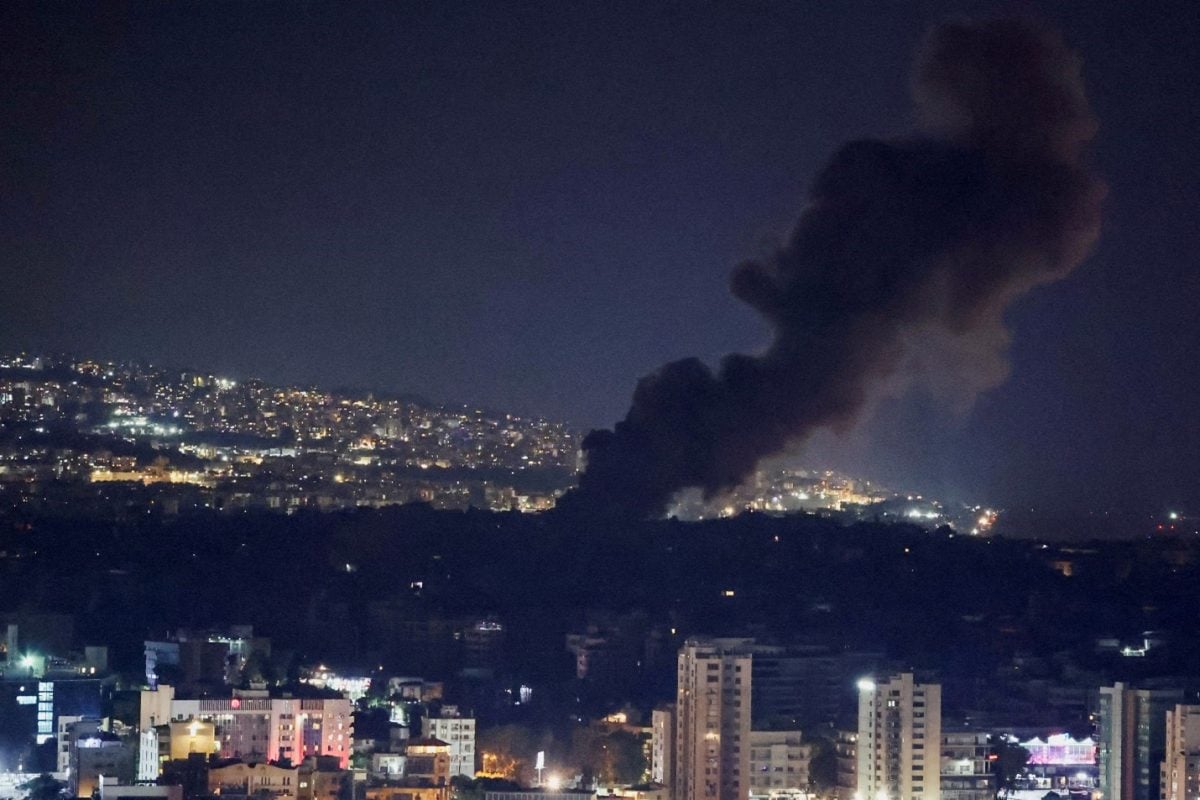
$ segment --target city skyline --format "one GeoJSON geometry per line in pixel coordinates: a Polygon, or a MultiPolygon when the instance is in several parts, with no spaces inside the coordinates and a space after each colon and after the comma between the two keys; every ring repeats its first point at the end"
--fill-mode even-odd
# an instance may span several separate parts
{"type": "MultiPolygon", "coordinates": [[[[89,351],[103,357],[203,364],[230,374],[285,382],[369,386],[606,427],[619,418],[636,379],[668,360],[693,353],[712,365],[723,353],[761,349],[767,333],[724,289],[732,267],[783,238],[821,164],[845,138],[905,132],[905,66],[928,25],[953,14],[993,15],[999,4],[938,2],[918,9],[764,7],[744,14],[712,8],[690,15],[628,5],[558,16],[542,8],[458,10],[411,7],[338,15],[318,6],[295,16],[280,8],[216,12],[199,5],[105,9],[5,7],[4,96],[13,110],[2,147],[13,178],[4,211],[6,252],[0,348],[89,351]]],[[[1194,91],[1181,53],[1196,18],[1185,13],[1140,14],[1124,4],[1042,4],[1035,7],[1079,52],[1101,126],[1092,155],[1110,188],[1104,239],[1076,274],[1012,309],[1011,378],[961,414],[922,394],[882,402],[868,422],[844,439],[821,433],[805,450],[812,461],[938,492],[1070,512],[1134,505],[1149,512],[1200,504],[1189,470],[1200,450],[1188,419],[1196,414],[1195,373],[1186,343],[1194,336],[1194,229],[1186,222],[1196,186],[1176,178],[1189,172],[1194,91]]]]}
{"type": "MultiPolygon", "coordinates": [[[[67,357],[0,354],[0,488],[7,492],[0,509],[39,508],[45,513],[111,513],[129,499],[168,515],[210,509],[231,513],[264,510],[375,508],[423,501],[438,509],[481,508],[497,511],[546,512],[577,482],[583,432],[555,421],[458,404],[437,404],[411,396],[235,380],[196,369],[67,357]]],[[[712,498],[683,492],[667,515],[690,520],[729,516],[749,510],[780,514],[804,511],[853,519],[894,519],[930,528],[947,525],[973,535],[991,534],[998,512],[983,503],[925,496],[914,487],[889,488],[865,478],[805,465],[766,464],[737,489],[712,498]]]]}
{"type": "Polygon", "coordinates": [[[440,0],[11,0],[0,12],[0,800],[1200,800],[1200,269],[1200,82],[1196,82],[1197,0],[922,0],[914,2],[440,0]]]}

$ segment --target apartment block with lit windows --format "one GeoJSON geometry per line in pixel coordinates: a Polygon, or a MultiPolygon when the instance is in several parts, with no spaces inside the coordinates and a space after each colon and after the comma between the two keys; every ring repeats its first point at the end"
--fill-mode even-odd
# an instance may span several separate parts
{"type": "Polygon", "coordinates": [[[1165,713],[1165,756],[1161,768],[1161,795],[1164,800],[1200,800],[1200,705],[1177,704],[1165,713]]]}
{"type": "Polygon", "coordinates": [[[675,800],[748,800],[750,785],[752,654],[747,649],[753,640],[731,639],[694,639],[686,641],[679,653],[676,714],[675,800]]]}
{"type": "Polygon", "coordinates": [[[859,682],[859,718],[857,748],[857,799],[862,800],[940,800],[941,748],[941,687],[937,684],[917,683],[912,673],[903,673],[880,682],[865,678],[859,682]]]}

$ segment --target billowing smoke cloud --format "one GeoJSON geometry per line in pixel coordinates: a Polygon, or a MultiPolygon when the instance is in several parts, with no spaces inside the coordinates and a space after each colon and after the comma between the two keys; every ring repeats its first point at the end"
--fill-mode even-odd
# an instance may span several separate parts
{"type": "Polygon", "coordinates": [[[1083,153],[1097,127],[1084,93],[1078,61],[1057,36],[1027,22],[1005,20],[980,24],[950,23],[933,30],[920,52],[911,83],[919,127],[912,138],[896,141],[864,140],[844,145],[820,174],[792,235],[771,258],[738,266],[731,279],[733,293],[764,316],[775,330],[772,344],[760,355],[731,354],[715,373],[696,358],[672,362],[639,381],[628,416],[611,430],[595,430],[584,439],[586,466],[578,486],[560,505],[642,516],[661,514],[675,491],[698,486],[710,495],[741,484],[760,460],[801,442],[817,428],[848,429],[885,385],[913,381],[914,365],[948,354],[955,383],[972,393],[1004,380],[1008,337],[1002,315],[1011,302],[1036,286],[1061,279],[1082,261],[1098,236],[1103,183],[1088,170],[1083,153]]]}

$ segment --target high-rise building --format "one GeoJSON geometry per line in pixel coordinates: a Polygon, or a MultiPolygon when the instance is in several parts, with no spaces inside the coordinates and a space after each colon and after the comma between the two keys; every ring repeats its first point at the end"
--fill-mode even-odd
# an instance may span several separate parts
{"type": "Polygon", "coordinates": [[[857,751],[857,797],[861,800],[940,800],[941,710],[941,685],[917,683],[912,673],[903,673],[880,683],[866,678],[859,682],[859,717],[857,751]]]}
{"type": "Polygon", "coordinates": [[[679,652],[676,715],[675,800],[747,800],[749,793],[752,667],[752,656],[747,648],[753,640],[739,639],[688,639],[679,652]]]}
{"type": "Polygon", "coordinates": [[[1188,705],[1178,704],[1165,713],[1165,756],[1161,769],[1161,797],[1165,800],[1200,800],[1200,705],[1188,705]]]}
{"type": "Polygon", "coordinates": [[[1165,756],[1166,711],[1183,700],[1182,690],[1170,688],[1140,689],[1118,682],[1112,686],[1100,688],[1099,714],[1100,718],[1099,757],[1100,789],[1105,800],[1160,800],[1161,766],[1165,756]]]}

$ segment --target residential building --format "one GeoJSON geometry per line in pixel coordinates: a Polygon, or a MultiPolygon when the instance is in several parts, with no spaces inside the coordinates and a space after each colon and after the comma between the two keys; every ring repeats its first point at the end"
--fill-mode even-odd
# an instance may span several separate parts
{"type": "Polygon", "coordinates": [[[834,743],[837,766],[837,781],[835,789],[835,800],[854,800],[857,794],[857,749],[858,733],[857,729],[839,728],[836,733],[834,743]]]}
{"type": "Polygon", "coordinates": [[[1161,800],[1200,800],[1200,705],[1188,705],[1178,704],[1165,713],[1165,756],[1161,769],[1161,800]]]}
{"type": "Polygon", "coordinates": [[[70,726],[68,736],[68,787],[72,797],[90,797],[98,790],[101,776],[114,778],[122,782],[131,783],[135,777],[137,756],[136,743],[105,729],[105,723],[98,720],[82,720],[70,726]]]}
{"type": "Polygon", "coordinates": [[[172,760],[186,760],[192,753],[208,757],[219,753],[219,744],[217,740],[216,727],[213,722],[190,719],[175,721],[141,730],[139,740],[138,780],[145,781],[157,780],[162,771],[163,765],[172,760]]]}
{"type": "Polygon", "coordinates": [[[308,757],[300,766],[298,773],[298,800],[335,800],[353,796],[353,771],[339,768],[337,757],[326,756],[308,757]]]}
{"type": "Polygon", "coordinates": [[[988,734],[973,730],[944,730],[942,734],[940,791],[943,800],[993,800],[996,790],[990,757],[991,747],[988,734]]]}
{"type": "Polygon", "coordinates": [[[1173,688],[1138,689],[1130,685],[1118,682],[1112,686],[1100,688],[1099,721],[1099,768],[1100,790],[1106,800],[1159,800],[1161,788],[1161,766],[1165,758],[1166,712],[1184,699],[1182,690],[1173,688]]]}
{"type": "Polygon", "coordinates": [[[450,747],[448,743],[435,738],[410,739],[406,745],[405,779],[414,783],[432,786],[448,786],[450,782],[450,747]]]}
{"type": "Polygon", "coordinates": [[[213,794],[253,797],[267,796],[276,800],[298,800],[299,782],[299,768],[266,763],[247,763],[237,759],[219,766],[213,766],[208,771],[208,790],[213,794]]]}
{"type": "Polygon", "coordinates": [[[808,792],[810,788],[810,768],[812,757],[812,746],[804,741],[800,730],[787,731],[751,731],[749,736],[750,748],[749,795],[753,798],[759,798],[808,792]]]}
{"type": "Polygon", "coordinates": [[[857,753],[857,796],[871,800],[940,800],[941,688],[938,684],[917,683],[912,673],[902,673],[882,682],[866,679],[859,681],[859,715],[857,753]]]}
{"type": "Polygon", "coordinates": [[[688,639],[679,651],[676,714],[675,799],[680,800],[747,800],[749,793],[752,670],[751,639],[688,639]]]}
{"type": "Polygon", "coordinates": [[[451,776],[457,775],[474,778],[476,770],[476,722],[474,718],[462,716],[457,706],[446,705],[435,715],[423,718],[422,731],[423,737],[436,739],[448,743],[450,750],[449,772],[451,776]]]}

